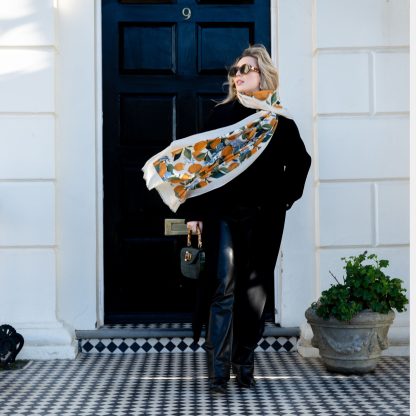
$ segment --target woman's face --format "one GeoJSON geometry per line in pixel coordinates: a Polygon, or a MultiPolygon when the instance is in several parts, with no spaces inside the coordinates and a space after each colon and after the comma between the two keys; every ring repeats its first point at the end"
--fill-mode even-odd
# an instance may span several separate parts
{"type": "MultiPolygon", "coordinates": [[[[246,74],[241,74],[239,70],[233,79],[233,81],[237,92],[243,92],[245,93],[250,92],[254,92],[260,90],[260,73],[253,71],[251,71],[246,74]]],[[[248,56],[240,59],[236,66],[240,67],[244,64],[252,65],[251,66],[258,69],[258,64],[257,59],[253,57],[248,56]]]]}

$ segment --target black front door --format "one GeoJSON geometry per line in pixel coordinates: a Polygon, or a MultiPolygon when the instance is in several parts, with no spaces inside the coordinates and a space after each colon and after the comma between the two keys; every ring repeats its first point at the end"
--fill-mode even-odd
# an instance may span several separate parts
{"type": "Polygon", "coordinates": [[[186,239],[182,237],[164,236],[164,220],[177,217],[162,202],[156,191],[148,191],[142,178],[141,168],[147,159],[164,148],[173,140],[196,133],[216,100],[224,96],[225,67],[249,44],[262,43],[270,50],[270,4],[268,0],[224,1],[202,0],[102,0],[103,63],[104,175],[104,248],[105,322],[136,322],[146,320],[179,319],[177,315],[191,312],[194,297],[192,283],[180,275],[178,250],[186,239]]]}

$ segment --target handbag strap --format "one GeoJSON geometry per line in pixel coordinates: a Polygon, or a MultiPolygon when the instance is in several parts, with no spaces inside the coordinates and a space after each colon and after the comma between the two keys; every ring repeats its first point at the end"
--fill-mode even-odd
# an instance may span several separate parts
{"type": "MultiPolygon", "coordinates": [[[[202,233],[198,225],[197,228],[198,244],[198,248],[202,248],[202,233]]],[[[190,229],[188,229],[187,240],[187,246],[189,247],[192,245],[191,240],[192,234],[192,230],[190,229]]]]}

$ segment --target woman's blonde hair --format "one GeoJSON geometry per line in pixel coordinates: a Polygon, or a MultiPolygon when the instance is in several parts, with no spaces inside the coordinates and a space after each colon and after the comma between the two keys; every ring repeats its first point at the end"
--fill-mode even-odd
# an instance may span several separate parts
{"type": "MultiPolygon", "coordinates": [[[[238,58],[234,61],[233,66],[237,64],[239,60],[245,57],[252,57],[257,59],[258,65],[260,72],[260,89],[265,90],[276,90],[278,87],[278,73],[277,69],[274,65],[271,58],[263,44],[256,44],[246,48],[238,58]]],[[[232,78],[227,73],[227,82],[223,83],[228,86],[228,94],[225,99],[216,105],[223,104],[235,100],[237,97],[237,92],[232,78]]]]}

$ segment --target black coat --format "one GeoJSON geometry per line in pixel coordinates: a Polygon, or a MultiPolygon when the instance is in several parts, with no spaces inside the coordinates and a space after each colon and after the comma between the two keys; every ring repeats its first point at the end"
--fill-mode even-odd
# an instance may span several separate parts
{"type": "MultiPolygon", "coordinates": [[[[199,196],[187,200],[178,210],[178,216],[183,217],[187,220],[203,220],[221,217],[227,214],[237,207],[264,207],[268,211],[274,207],[278,209],[283,205],[288,210],[295,201],[302,196],[305,182],[311,163],[311,158],[307,152],[296,125],[294,121],[279,115],[277,128],[275,133],[266,148],[253,164],[242,173],[224,186],[199,196]]],[[[236,100],[214,108],[204,128],[205,131],[219,128],[233,124],[253,114],[256,110],[245,107],[236,100]]]]}
{"type": "MultiPolygon", "coordinates": [[[[212,279],[216,266],[215,260],[218,252],[218,220],[222,219],[236,221],[245,228],[247,219],[256,211],[260,217],[260,230],[256,234],[256,238],[264,249],[264,262],[269,265],[270,275],[268,279],[270,286],[268,292],[272,290],[273,280],[273,272],[279,249],[284,226],[286,210],[290,208],[294,202],[302,196],[305,182],[311,163],[311,159],[305,148],[294,120],[279,116],[277,129],[266,148],[257,159],[242,173],[225,185],[202,195],[190,199],[180,206],[177,215],[189,221],[196,220],[204,221],[203,237],[207,260],[207,271],[199,281],[197,299],[193,320],[194,339],[198,341],[202,326],[207,320],[216,279],[212,279]]],[[[253,114],[256,110],[244,107],[237,100],[229,103],[215,107],[203,129],[210,130],[233,124],[253,114]]]]}

